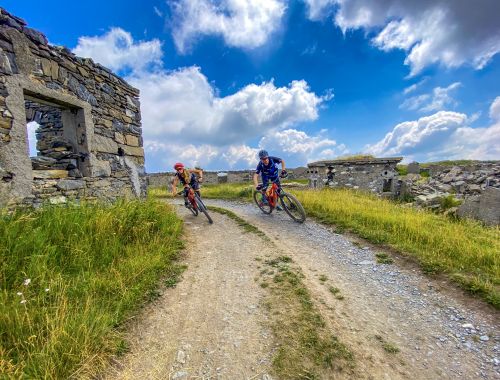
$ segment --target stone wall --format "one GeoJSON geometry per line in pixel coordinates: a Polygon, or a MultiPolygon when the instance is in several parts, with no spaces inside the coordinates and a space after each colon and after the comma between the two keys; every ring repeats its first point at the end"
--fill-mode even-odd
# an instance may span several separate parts
{"type": "Polygon", "coordinates": [[[44,202],[63,203],[72,199],[89,198],[102,198],[111,200],[121,197],[141,197],[146,195],[146,187],[139,96],[139,92],[109,70],[91,60],[78,57],[65,48],[49,45],[44,35],[28,27],[24,21],[0,7],[0,206],[23,203],[37,205],[44,202]],[[28,156],[27,125],[31,120],[40,124],[36,132],[38,156],[32,159],[28,156]]]}
{"type": "Polygon", "coordinates": [[[398,157],[396,158],[381,158],[350,160],[328,160],[315,162],[308,164],[308,173],[310,181],[310,187],[315,188],[320,188],[325,186],[334,187],[342,187],[368,190],[377,193],[385,193],[396,194],[398,191],[398,186],[396,166],[403,158],[398,157]]]}
{"type": "MultiPolygon", "coordinates": [[[[236,171],[204,171],[204,184],[229,183],[238,183],[251,182],[253,177],[254,170],[240,170],[236,171]]],[[[147,180],[148,186],[155,187],[170,186],[170,184],[174,175],[174,172],[164,172],[160,173],[153,173],[147,174],[147,180]]],[[[306,168],[297,168],[295,169],[287,169],[289,174],[288,179],[307,179],[306,168]]]]}

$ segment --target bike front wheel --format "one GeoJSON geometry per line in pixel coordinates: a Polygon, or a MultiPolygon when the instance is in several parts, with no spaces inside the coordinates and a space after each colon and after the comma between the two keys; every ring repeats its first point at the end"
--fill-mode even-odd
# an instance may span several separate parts
{"type": "Polygon", "coordinates": [[[270,214],[273,210],[273,208],[269,205],[268,201],[264,202],[265,196],[262,192],[254,191],[253,196],[255,202],[261,211],[266,214],[270,214]]]}
{"type": "Polygon", "coordinates": [[[302,223],[306,220],[306,214],[304,209],[300,202],[293,195],[286,193],[282,192],[280,199],[281,204],[286,212],[293,220],[297,222],[302,223]]]}
{"type": "Polygon", "coordinates": [[[205,206],[200,197],[197,193],[195,196],[196,202],[200,211],[204,213],[208,220],[211,225],[213,222],[213,221],[207,210],[206,206],[205,206]]]}

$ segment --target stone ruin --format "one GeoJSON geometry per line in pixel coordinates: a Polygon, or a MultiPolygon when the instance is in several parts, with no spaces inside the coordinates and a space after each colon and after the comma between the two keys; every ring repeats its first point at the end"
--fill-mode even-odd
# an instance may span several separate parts
{"type": "Polygon", "coordinates": [[[418,171],[408,172],[404,179],[404,192],[414,198],[414,205],[423,208],[440,210],[442,199],[452,196],[460,204],[446,211],[461,217],[469,217],[479,220],[489,225],[500,225],[500,161],[483,161],[467,164],[450,166],[442,165],[432,165],[428,168],[418,171]]]}
{"type": "MultiPolygon", "coordinates": [[[[256,170],[241,170],[219,171],[204,171],[204,184],[231,183],[252,183],[253,175],[256,170]]],[[[169,186],[175,174],[174,172],[162,172],[158,173],[151,173],[147,174],[147,178],[148,186],[155,187],[162,187],[169,186]]],[[[288,173],[288,179],[308,179],[305,175],[306,169],[304,168],[297,168],[293,169],[287,169],[288,173]]]]}
{"type": "Polygon", "coordinates": [[[45,202],[56,204],[84,198],[114,200],[121,197],[145,197],[146,186],[139,96],[139,92],[109,70],[89,59],[77,57],[66,48],[49,45],[45,35],[28,27],[24,21],[0,7],[0,207],[18,204],[24,204],[37,206],[45,202]],[[27,123],[35,127],[37,156],[29,158],[27,123]]]}
{"type": "Polygon", "coordinates": [[[308,163],[309,187],[313,188],[334,187],[342,187],[367,190],[378,194],[391,195],[399,195],[399,190],[398,173],[395,166],[402,160],[402,157],[391,157],[387,158],[340,159],[334,160],[326,160],[308,163]]]}

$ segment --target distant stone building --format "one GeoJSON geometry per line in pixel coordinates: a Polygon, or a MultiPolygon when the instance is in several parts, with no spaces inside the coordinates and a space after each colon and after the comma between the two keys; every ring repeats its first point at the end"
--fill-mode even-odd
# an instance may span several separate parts
{"type": "Polygon", "coordinates": [[[327,160],[313,162],[308,164],[309,184],[311,188],[321,188],[325,186],[334,187],[343,187],[368,190],[377,193],[383,193],[396,195],[399,189],[398,186],[396,166],[403,158],[401,157],[393,157],[389,158],[381,158],[327,160]]]}
{"type": "Polygon", "coordinates": [[[49,45],[45,35],[28,27],[24,21],[0,7],[0,207],[20,203],[38,205],[44,202],[63,203],[73,199],[88,198],[102,198],[111,200],[121,197],[143,197],[146,193],[146,183],[144,175],[144,156],[139,99],[139,92],[109,70],[91,60],[77,57],[66,48],[49,45]],[[27,126],[28,122],[37,122],[36,137],[37,157],[29,157],[27,126]]]}

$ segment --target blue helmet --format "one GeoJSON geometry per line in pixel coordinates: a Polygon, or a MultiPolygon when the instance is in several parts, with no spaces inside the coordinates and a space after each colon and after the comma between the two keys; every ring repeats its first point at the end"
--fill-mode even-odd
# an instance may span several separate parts
{"type": "Polygon", "coordinates": [[[259,158],[260,159],[261,159],[265,158],[269,156],[268,152],[265,150],[260,150],[258,154],[259,158]]]}

